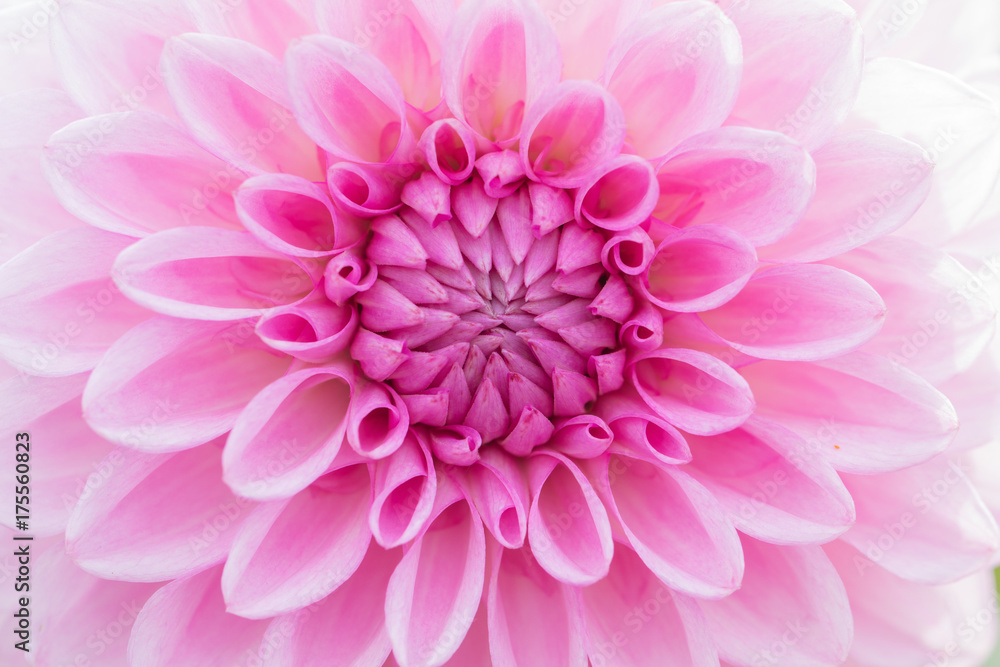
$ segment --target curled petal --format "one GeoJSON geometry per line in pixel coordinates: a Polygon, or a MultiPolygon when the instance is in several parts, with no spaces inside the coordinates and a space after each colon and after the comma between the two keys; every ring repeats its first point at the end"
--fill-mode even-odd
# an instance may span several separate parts
{"type": "Polygon", "coordinates": [[[363,457],[377,460],[391,455],[401,446],[408,430],[409,420],[406,406],[395,391],[381,382],[369,382],[357,387],[351,402],[347,417],[347,439],[353,449],[363,457]]]}
{"type": "Polygon", "coordinates": [[[410,542],[426,525],[430,518],[437,487],[437,477],[433,459],[428,448],[420,442],[411,429],[399,450],[391,456],[376,462],[374,470],[373,490],[374,496],[369,516],[369,525],[372,533],[378,543],[388,549],[410,542]]]}
{"type": "Polygon", "coordinates": [[[529,109],[521,135],[520,152],[528,177],[557,188],[571,188],[581,185],[600,164],[617,156],[623,146],[626,131],[624,114],[615,99],[597,84],[585,81],[565,81],[548,91],[529,109]]]}
{"type": "Polygon", "coordinates": [[[601,262],[608,271],[618,271],[628,276],[638,276],[648,269],[656,251],[656,247],[649,235],[639,227],[634,227],[624,233],[612,236],[601,250],[601,262]]]}
{"type": "Polygon", "coordinates": [[[304,257],[326,257],[357,242],[362,234],[350,228],[350,223],[337,213],[325,189],[300,177],[287,174],[267,174],[246,180],[236,193],[236,210],[244,226],[266,246],[282,253],[304,257]]]}
{"type": "Polygon", "coordinates": [[[667,236],[658,246],[646,272],[642,274],[639,283],[642,293],[653,303],[665,310],[684,312],[698,312],[719,307],[738,294],[746,285],[758,265],[755,250],[740,234],[722,226],[705,224],[682,230],[667,236]]]}
{"type": "Polygon", "coordinates": [[[658,184],[652,166],[639,156],[624,155],[605,164],[581,185],[576,195],[575,214],[577,219],[610,231],[624,231],[642,223],[649,218],[656,206],[659,196],[658,184]]]}
{"type": "Polygon", "coordinates": [[[258,321],[256,328],[257,334],[268,346],[307,362],[320,363],[331,360],[333,356],[350,345],[358,326],[357,309],[349,307],[337,307],[315,293],[303,302],[273,309],[264,314],[258,321]]]}
{"type": "Polygon", "coordinates": [[[562,455],[552,452],[540,452],[529,458],[528,471],[532,500],[528,521],[528,534],[533,554],[541,567],[558,580],[573,585],[588,585],[600,580],[607,574],[613,551],[611,527],[606,510],[590,484],[574,463],[562,455]]]}
{"type": "Polygon", "coordinates": [[[328,263],[324,273],[325,278],[324,285],[326,295],[335,305],[342,306],[352,297],[356,294],[371,288],[378,276],[378,270],[374,263],[361,257],[359,253],[351,251],[346,251],[337,255],[328,263]]]}
{"type": "Polygon", "coordinates": [[[626,348],[639,352],[650,352],[659,349],[663,342],[663,314],[649,302],[642,301],[629,318],[623,323],[620,333],[620,338],[626,348]]]}
{"type": "Polygon", "coordinates": [[[500,544],[509,549],[518,549],[523,545],[527,535],[528,514],[530,503],[528,482],[517,460],[503,450],[495,447],[483,449],[479,462],[466,470],[468,492],[486,527],[500,544]]]}
{"type": "Polygon", "coordinates": [[[248,618],[267,618],[306,607],[324,598],[346,581],[355,572],[368,548],[371,536],[366,521],[371,500],[371,486],[367,465],[354,465],[329,473],[290,499],[263,503],[247,516],[234,540],[223,571],[221,584],[228,612],[248,618]]]}
{"type": "Polygon", "coordinates": [[[285,62],[292,107],[301,126],[320,146],[335,156],[347,160],[366,163],[385,163],[391,160],[410,160],[409,150],[413,147],[414,139],[407,125],[404,96],[387,68],[378,59],[349,42],[321,35],[312,35],[292,44],[285,56],[285,62]]]}
{"type": "Polygon", "coordinates": [[[223,457],[225,482],[242,496],[262,500],[287,498],[306,488],[324,473],[337,456],[345,437],[348,407],[354,388],[353,371],[346,365],[338,364],[325,367],[308,368],[285,375],[262,390],[247,404],[236,421],[228,438],[223,457]]]}
{"type": "Polygon", "coordinates": [[[460,185],[471,176],[475,167],[476,155],[475,137],[466,126],[454,119],[442,119],[432,124],[423,133],[418,146],[428,165],[441,181],[453,186],[460,185]]]}
{"type": "Polygon", "coordinates": [[[706,353],[694,350],[664,348],[638,356],[630,365],[628,373],[637,392],[651,409],[659,416],[683,430],[700,435],[710,435],[724,432],[740,426],[753,412],[755,404],[749,384],[727,364],[706,353]]]}
{"type": "Polygon", "coordinates": [[[580,415],[566,420],[557,427],[549,443],[550,446],[567,456],[583,459],[589,459],[603,454],[612,444],[613,435],[607,424],[599,417],[592,415],[580,415]]]}
{"type": "Polygon", "coordinates": [[[683,435],[671,424],[655,414],[634,389],[629,388],[606,396],[598,404],[596,410],[612,431],[613,439],[610,451],[645,458],[651,457],[665,464],[681,464],[690,462],[692,457],[689,447],[683,435]]]}

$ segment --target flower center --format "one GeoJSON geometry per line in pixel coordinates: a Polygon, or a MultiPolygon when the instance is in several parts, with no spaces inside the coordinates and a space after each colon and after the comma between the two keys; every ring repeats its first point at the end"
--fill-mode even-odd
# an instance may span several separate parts
{"type": "Polygon", "coordinates": [[[401,209],[373,220],[369,242],[362,254],[376,277],[371,287],[353,298],[360,311],[361,328],[351,352],[369,378],[384,382],[398,393],[408,409],[411,422],[483,444],[495,442],[518,454],[544,443],[551,434],[552,421],[588,413],[599,394],[621,387],[625,353],[620,343],[621,326],[633,309],[633,299],[617,264],[630,256],[622,238],[576,223],[570,192],[526,180],[516,169],[520,157],[507,151],[484,155],[463,180],[449,182],[430,170],[404,185],[401,209]]]}

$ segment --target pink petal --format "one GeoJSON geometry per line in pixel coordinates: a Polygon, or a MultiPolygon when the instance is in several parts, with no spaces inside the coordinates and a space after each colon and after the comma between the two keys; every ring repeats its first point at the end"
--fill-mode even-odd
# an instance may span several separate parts
{"type": "Polygon", "coordinates": [[[90,114],[124,111],[140,107],[170,114],[174,112],[157,67],[164,42],[169,36],[191,31],[194,23],[181,2],[172,5],[147,1],[135,2],[128,0],[95,0],[59,8],[53,19],[51,50],[62,83],[76,103],[90,114]],[[100,35],[98,39],[82,37],[100,35]]]}
{"type": "Polygon", "coordinates": [[[563,56],[563,78],[593,80],[598,78],[615,39],[639,14],[646,3],[641,0],[626,0],[616,3],[595,3],[567,4],[561,0],[539,0],[539,5],[555,30],[563,56]]]}
{"type": "Polygon", "coordinates": [[[133,236],[143,236],[160,230],[193,225],[239,228],[231,194],[245,177],[243,172],[207,152],[199,146],[172,120],[153,113],[137,111],[90,117],[68,125],[54,134],[46,145],[43,165],[53,191],[66,209],[82,220],[102,229],[133,236]]]}
{"type": "Polygon", "coordinates": [[[333,356],[344,350],[350,345],[358,326],[358,317],[356,308],[335,306],[315,291],[306,301],[300,303],[274,309],[262,316],[256,327],[257,334],[268,346],[307,362],[320,363],[332,360],[333,356]]]}
{"type": "Polygon", "coordinates": [[[662,348],[639,356],[632,361],[627,371],[638,393],[655,414],[685,431],[702,435],[710,435],[724,432],[740,426],[752,413],[755,406],[753,395],[747,382],[728,365],[708,354],[694,350],[662,348]]]}
{"type": "Polygon", "coordinates": [[[363,234],[336,212],[324,188],[297,176],[282,174],[268,174],[246,180],[236,193],[236,209],[243,226],[268,247],[284,254],[303,257],[326,257],[357,242],[363,234]]]}
{"type": "Polygon", "coordinates": [[[581,415],[571,418],[557,426],[549,445],[567,456],[582,459],[587,459],[599,456],[611,446],[613,438],[613,433],[602,419],[593,415],[581,415]]]}
{"type": "Polygon", "coordinates": [[[780,647],[782,660],[794,665],[826,665],[843,663],[851,644],[853,628],[851,609],[845,589],[830,561],[818,546],[775,546],[744,537],[742,543],[746,566],[741,589],[725,599],[701,602],[701,606],[722,659],[739,665],[750,655],[763,659],[776,656],[780,647]]]}
{"type": "Polygon", "coordinates": [[[296,0],[243,0],[236,4],[227,4],[224,9],[220,6],[208,6],[195,2],[185,3],[194,16],[199,32],[235,37],[265,49],[275,56],[281,57],[290,42],[295,38],[316,32],[315,24],[312,19],[312,12],[307,3],[296,0]]]}
{"type": "Polygon", "coordinates": [[[129,299],[161,314],[190,319],[213,320],[237,320],[255,316],[271,308],[299,302],[311,292],[319,278],[316,268],[264,247],[248,233],[208,227],[190,227],[160,232],[133,244],[119,254],[114,267],[117,285],[129,299]]]}
{"type": "Polygon", "coordinates": [[[477,0],[463,4],[458,10],[448,39],[444,44],[441,70],[444,98],[455,117],[469,125],[473,131],[490,141],[507,144],[519,136],[525,115],[542,93],[559,81],[561,65],[556,39],[540,11],[534,4],[520,0],[477,0]]]}
{"type": "Polygon", "coordinates": [[[800,219],[815,191],[816,169],[810,156],[800,145],[781,134],[752,128],[724,127],[691,138],[677,148],[658,170],[660,197],[654,216],[677,227],[705,224],[725,225],[740,233],[755,246],[773,243],[788,233],[800,219]]]}
{"type": "Polygon", "coordinates": [[[354,387],[354,372],[343,363],[324,367],[307,368],[285,375],[258,392],[240,413],[229,434],[223,457],[224,481],[243,497],[265,500],[288,498],[304,489],[326,471],[341,449],[347,429],[347,412],[354,387]]]}
{"type": "MultiPolygon", "coordinates": [[[[480,457],[480,450],[483,444],[483,439],[478,431],[467,426],[449,426],[444,428],[433,429],[428,437],[431,450],[436,458],[445,464],[456,466],[468,466],[478,461],[480,457]]],[[[453,392],[452,398],[456,397],[453,392]]]]}
{"type": "Polygon", "coordinates": [[[683,464],[691,461],[691,453],[685,438],[673,425],[656,415],[634,389],[629,388],[606,396],[597,405],[597,412],[611,429],[614,436],[610,451],[616,453],[646,458],[650,457],[665,464],[683,464]]]}
{"type": "Polygon", "coordinates": [[[582,184],[590,173],[602,163],[617,156],[624,142],[626,131],[624,114],[615,99],[597,84],[584,81],[565,81],[545,92],[528,111],[520,139],[520,152],[528,177],[557,188],[570,188],[582,184]]]}
{"type": "Polygon", "coordinates": [[[113,469],[106,482],[78,502],[69,521],[66,536],[67,551],[80,567],[101,577],[133,581],[161,581],[185,576],[225,560],[237,529],[255,503],[235,496],[221,481],[221,453],[217,443],[174,454],[156,456],[119,448],[107,458],[113,469]],[[113,464],[115,455],[120,455],[119,464],[113,464]]]}
{"type": "Polygon", "coordinates": [[[372,538],[366,524],[372,489],[367,465],[355,465],[329,473],[290,499],[262,504],[247,516],[235,538],[222,575],[222,588],[228,611],[246,618],[266,618],[303,608],[324,598],[347,580],[359,566],[372,538]]]}
{"type": "Polygon", "coordinates": [[[146,603],[135,622],[128,648],[129,664],[144,667],[165,667],[178,664],[207,667],[216,664],[232,664],[257,651],[267,626],[264,621],[251,621],[227,612],[220,587],[221,567],[215,567],[171,582],[157,591],[146,603]]]}
{"type": "Polygon", "coordinates": [[[766,269],[754,275],[740,293],[720,308],[701,313],[700,317],[721,339],[739,351],[761,358],[783,360],[812,360],[836,357],[857,348],[875,336],[881,328],[886,316],[886,307],[879,294],[861,279],[847,272],[820,265],[790,265],[766,269]]]}
{"type": "Polygon", "coordinates": [[[606,230],[615,231],[627,230],[647,220],[656,207],[659,195],[658,183],[653,168],[646,160],[632,155],[624,155],[604,164],[583,183],[576,194],[575,213],[578,221],[584,221],[606,230]]]}
{"type": "Polygon", "coordinates": [[[140,324],[121,337],[109,350],[90,376],[83,397],[84,417],[92,428],[110,441],[144,451],[161,452],[183,449],[207,442],[227,432],[232,426],[243,407],[261,389],[285,373],[290,361],[270,353],[254,335],[252,325],[246,322],[221,324],[157,317],[140,324]]]}
{"type": "Polygon", "coordinates": [[[418,146],[428,165],[437,176],[439,180],[452,186],[458,186],[471,176],[475,167],[476,153],[475,137],[467,127],[453,119],[443,119],[432,124],[422,135],[418,146]]]}
{"type": "MultiPolygon", "coordinates": [[[[484,586],[486,546],[482,523],[477,512],[454,483],[439,486],[432,521],[406,554],[390,578],[386,598],[386,622],[394,653],[402,664],[415,667],[442,665],[452,656],[468,631],[480,602],[484,586]]],[[[449,479],[439,476],[439,482],[449,479]]]]}
{"type": "Polygon", "coordinates": [[[778,130],[811,149],[822,145],[845,118],[856,98],[863,64],[863,44],[861,28],[856,15],[846,3],[821,0],[798,2],[791,0],[774,0],[741,7],[731,15],[743,43],[743,71],[738,98],[727,124],[752,126],[778,130]],[[782,77],[775,78],[774,72],[782,72],[782,77]]]}
{"type": "Polygon", "coordinates": [[[653,260],[655,251],[655,245],[647,233],[640,227],[635,227],[625,232],[616,234],[609,239],[602,248],[601,259],[603,266],[611,271],[631,276],[640,275],[647,269],[653,260]]]}
{"type": "Polygon", "coordinates": [[[374,495],[369,516],[370,529],[377,542],[385,548],[390,548],[410,542],[426,525],[430,518],[437,487],[437,476],[432,457],[426,446],[420,442],[411,429],[399,450],[393,456],[377,461],[374,468],[373,489],[374,495]]]}
{"type": "Polygon", "coordinates": [[[409,159],[407,151],[414,147],[414,139],[407,126],[402,92],[386,67],[374,57],[349,42],[320,35],[312,35],[293,43],[286,54],[285,62],[293,110],[302,128],[323,148],[339,158],[358,162],[383,163],[402,157],[409,159]]]}
{"type": "Polygon", "coordinates": [[[708,438],[688,436],[693,462],[686,470],[712,493],[724,508],[736,527],[748,535],[777,544],[811,544],[828,541],[846,531],[855,519],[853,501],[837,474],[824,459],[808,456],[805,441],[777,424],[753,417],[738,429],[708,438]]]}
{"type": "Polygon", "coordinates": [[[385,384],[378,382],[369,382],[357,386],[351,401],[347,417],[347,439],[353,450],[363,457],[376,460],[389,456],[401,446],[410,423],[406,407],[396,392],[385,384]]]}
{"type": "Polygon", "coordinates": [[[398,217],[393,215],[376,218],[372,224],[373,237],[367,249],[367,258],[380,266],[384,264],[422,270],[426,269],[428,254],[413,231],[398,217]]]}
{"type": "Polygon", "coordinates": [[[384,550],[372,544],[360,566],[350,578],[322,601],[303,610],[275,618],[269,626],[265,638],[266,655],[262,649],[263,665],[267,667],[294,667],[329,664],[334,655],[339,664],[363,667],[380,667],[390,652],[391,648],[387,632],[384,599],[390,576],[399,562],[401,554],[398,550],[384,550]],[[267,646],[268,640],[278,643],[278,650],[267,646]]]}
{"type": "Polygon", "coordinates": [[[408,103],[420,110],[430,110],[439,104],[441,97],[441,81],[440,72],[441,42],[453,17],[454,5],[448,0],[401,0],[390,7],[380,0],[331,0],[316,4],[317,21],[323,31],[370,51],[386,65],[400,85],[408,103]]]}
{"type": "Polygon", "coordinates": [[[528,521],[528,535],[533,554],[541,567],[558,580],[575,586],[588,585],[600,580],[607,574],[613,551],[612,533],[607,513],[590,484],[574,463],[561,454],[550,452],[538,452],[529,459],[528,471],[532,500],[528,521]]]}
{"type": "Polygon", "coordinates": [[[69,375],[92,369],[115,340],[132,327],[150,316],[149,312],[124,297],[112,279],[112,266],[117,255],[135,240],[84,226],[49,235],[0,267],[0,340],[5,360],[36,375],[69,375]]]}
{"type": "Polygon", "coordinates": [[[378,269],[372,261],[363,259],[356,250],[349,250],[335,256],[327,265],[324,274],[325,278],[324,289],[327,296],[335,305],[342,306],[357,293],[371,288],[378,276],[378,269]]]}
{"type": "Polygon", "coordinates": [[[650,570],[671,588],[701,598],[721,598],[738,589],[743,572],[743,560],[737,532],[712,494],[688,475],[672,466],[617,454],[586,461],[587,473],[609,513],[621,527],[629,543],[650,570]]]}
{"type": "Polygon", "coordinates": [[[746,285],[757,266],[756,254],[752,246],[739,234],[723,226],[706,224],[682,230],[665,238],[657,248],[648,269],[642,276],[639,284],[642,292],[652,303],[668,311],[698,312],[719,307],[737,295],[746,285]]]}
{"type": "Polygon", "coordinates": [[[466,477],[469,494],[486,527],[500,544],[509,549],[522,548],[527,534],[528,514],[530,503],[528,482],[517,459],[495,446],[482,450],[479,462],[467,469],[466,477]]]}
{"type": "Polygon", "coordinates": [[[532,550],[526,547],[519,550],[504,549],[498,543],[491,553],[491,569],[487,599],[490,652],[495,667],[548,667],[554,665],[569,667],[586,667],[588,663],[583,643],[583,620],[574,602],[572,589],[551,577],[541,568],[532,555],[532,550]]]}
{"type": "Polygon", "coordinates": [[[741,372],[752,387],[760,415],[775,420],[805,439],[804,459],[821,458],[840,471],[864,475],[891,472],[921,463],[944,451],[955,436],[958,425],[955,409],[943,394],[913,373],[875,355],[857,352],[834,359],[813,363],[761,362],[744,367],[741,372]]]}
{"type": "Polygon", "coordinates": [[[616,41],[609,54],[602,79],[610,92],[622,104],[628,124],[628,143],[641,157],[652,158],[663,156],[683,140],[721,125],[735,102],[739,88],[741,55],[740,36],[730,19],[715,5],[691,3],[669,3],[634,20],[616,41]],[[711,35],[706,41],[701,35],[711,35]]]}
{"type": "MultiPolygon", "coordinates": [[[[207,34],[189,33],[168,40],[160,60],[160,66],[173,104],[197,141],[207,149],[243,171],[256,174],[284,172],[320,181],[321,172],[315,145],[298,126],[291,111],[281,62],[271,54],[244,41],[207,34]]],[[[260,0],[251,0],[240,5],[256,4],[260,0]]]]}
{"type": "Polygon", "coordinates": [[[940,456],[926,463],[901,471],[875,476],[844,475],[844,481],[855,500],[857,508],[857,523],[842,539],[859,550],[871,561],[900,577],[923,584],[949,583],[982,569],[992,562],[1000,545],[1000,531],[994,518],[963,470],[961,460],[940,456]]]}
{"type": "Polygon", "coordinates": [[[360,218],[371,218],[392,213],[400,207],[400,184],[397,177],[375,166],[345,162],[338,162],[329,167],[326,178],[332,200],[341,208],[360,218]]]}
{"type": "Polygon", "coordinates": [[[655,664],[669,654],[671,664],[687,667],[710,667],[718,664],[716,649],[702,613],[695,601],[682,594],[672,591],[655,577],[633,551],[619,544],[608,576],[594,585],[580,589],[580,599],[586,622],[586,638],[591,664],[619,667],[655,664]]]}
{"type": "Polygon", "coordinates": [[[894,231],[906,223],[923,204],[931,188],[933,166],[923,149],[915,144],[887,135],[870,131],[858,131],[837,136],[813,154],[817,170],[817,194],[801,221],[791,233],[777,243],[760,250],[761,258],[786,262],[811,262],[840,254],[894,231]]]}

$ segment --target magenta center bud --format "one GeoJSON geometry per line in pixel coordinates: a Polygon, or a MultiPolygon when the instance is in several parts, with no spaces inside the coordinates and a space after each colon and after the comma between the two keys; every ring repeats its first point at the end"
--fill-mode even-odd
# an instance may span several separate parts
{"type": "MultiPolygon", "coordinates": [[[[645,253],[622,250],[641,247],[648,237],[639,225],[649,217],[631,191],[644,184],[596,175],[583,193],[527,180],[519,154],[510,151],[485,153],[476,160],[470,143],[449,125],[435,124],[425,134],[420,146],[431,167],[402,187],[400,206],[392,213],[373,218],[369,239],[348,271],[370,266],[377,279],[353,297],[361,325],[350,352],[369,379],[387,384],[406,407],[410,424],[420,427],[438,458],[461,465],[477,460],[479,447],[493,442],[520,456],[546,443],[566,419],[591,412],[599,395],[621,388],[626,358],[623,335],[634,335],[636,303],[630,281],[645,253]],[[595,226],[594,219],[603,216],[618,222],[631,213],[638,223],[611,231],[595,226]]],[[[327,287],[342,299],[343,272],[328,273],[327,287]]]]}

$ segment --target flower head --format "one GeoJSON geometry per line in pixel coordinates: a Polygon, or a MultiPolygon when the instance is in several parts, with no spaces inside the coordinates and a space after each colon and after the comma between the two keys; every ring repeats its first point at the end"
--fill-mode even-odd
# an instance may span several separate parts
{"type": "MultiPolygon", "coordinates": [[[[916,641],[914,628],[884,628],[894,609],[885,596],[976,604],[982,574],[1000,547],[998,525],[973,484],[970,450],[996,435],[991,426],[957,427],[988,408],[968,400],[968,387],[998,379],[988,360],[995,304],[974,284],[977,252],[955,258],[906,234],[936,209],[963,231],[982,208],[955,203],[966,163],[1000,174],[997,157],[976,147],[998,141],[996,102],[950,75],[887,59],[865,62],[859,16],[841,0],[614,2],[379,0],[206,3],[91,0],[59,4],[50,42],[64,90],[32,90],[0,101],[0,118],[27,128],[26,151],[41,157],[27,209],[55,211],[42,233],[13,225],[26,248],[0,267],[0,353],[20,372],[2,391],[29,396],[30,409],[5,417],[47,447],[38,491],[49,498],[34,528],[54,538],[46,567],[87,590],[75,605],[99,618],[126,597],[140,605],[128,643],[110,653],[129,665],[583,665],[734,664],[885,664],[916,641]],[[963,115],[968,129],[951,139],[967,157],[933,179],[941,114],[963,115]],[[881,84],[901,71],[941,93],[898,108],[902,94],[881,84]]],[[[52,613],[39,651],[54,665],[74,646],[55,635],[84,625],[52,613]]],[[[979,655],[990,638],[962,649],[979,655]]]]}

